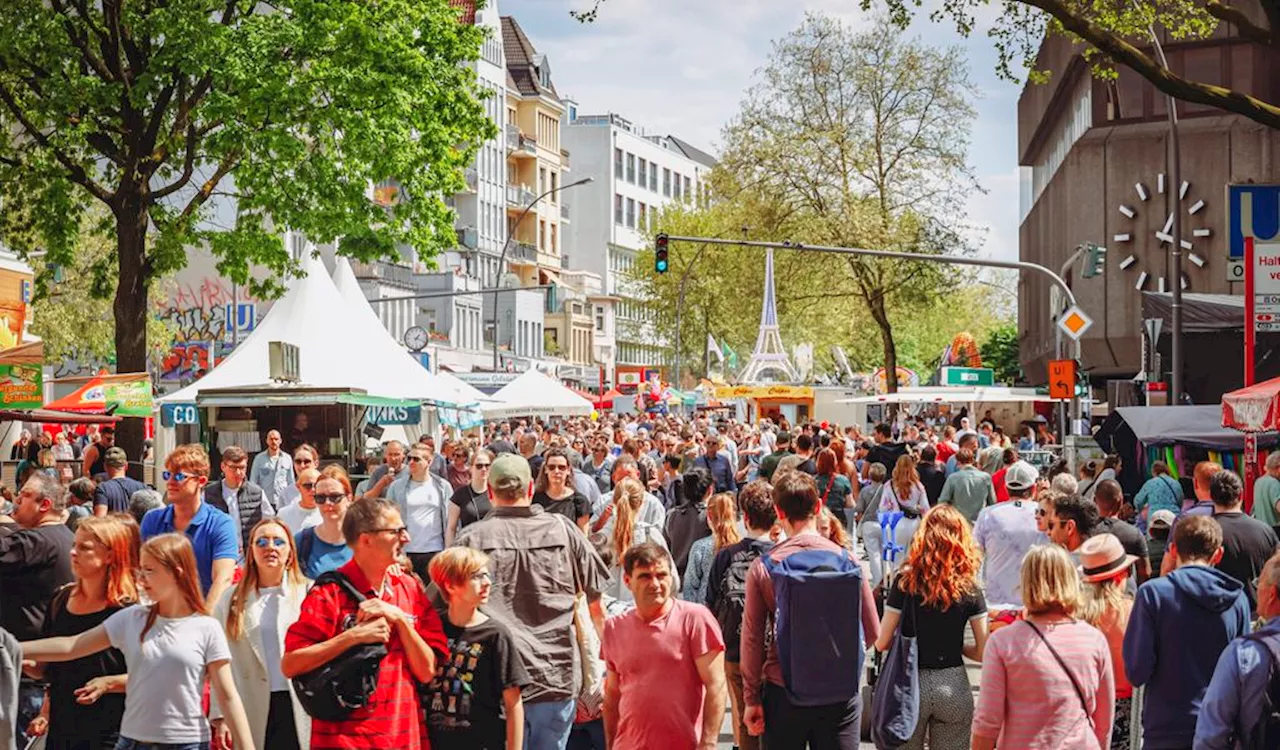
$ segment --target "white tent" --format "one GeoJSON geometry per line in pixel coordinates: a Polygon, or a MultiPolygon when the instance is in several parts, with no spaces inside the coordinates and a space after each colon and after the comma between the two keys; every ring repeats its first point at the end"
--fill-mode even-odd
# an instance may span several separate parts
{"type": "Polygon", "coordinates": [[[1053,401],[1047,395],[1039,394],[1029,389],[1017,389],[995,386],[956,387],[938,386],[928,386],[913,388],[903,388],[896,392],[843,399],[839,399],[834,403],[849,404],[905,403],[1002,403],[1047,402],[1053,401]]]}
{"type": "Polygon", "coordinates": [[[158,400],[162,403],[189,403],[216,398],[225,405],[248,404],[254,400],[270,404],[301,403],[318,396],[334,401],[342,394],[369,397],[456,404],[459,397],[454,389],[429,372],[392,338],[366,304],[353,310],[334,285],[320,260],[308,254],[303,261],[304,276],[291,280],[287,293],[276,302],[254,331],[236,347],[226,359],[196,382],[158,400]],[[300,382],[278,385],[269,378],[269,342],[283,341],[298,346],[300,382]],[[245,394],[232,398],[232,392],[245,394]]]}
{"type": "Polygon", "coordinates": [[[498,403],[482,404],[481,408],[486,418],[491,419],[518,416],[589,416],[595,408],[592,403],[547,375],[535,369],[531,369],[522,374],[495,393],[493,397],[498,403]]]}

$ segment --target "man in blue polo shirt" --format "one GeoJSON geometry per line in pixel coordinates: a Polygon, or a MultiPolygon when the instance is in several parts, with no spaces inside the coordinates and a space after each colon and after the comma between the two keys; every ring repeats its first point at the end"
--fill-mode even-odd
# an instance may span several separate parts
{"type": "Polygon", "coordinates": [[[193,546],[201,585],[207,602],[217,602],[222,593],[231,586],[238,557],[237,542],[239,531],[230,516],[202,501],[203,490],[208,481],[210,466],[209,457],[202,446],[195,444],[180,445],[166,458],[164,476],[168,505],[148,511],[141,523],[141,536],[144,541],[160,534],[176,532],[185,534],[193,546]]]}

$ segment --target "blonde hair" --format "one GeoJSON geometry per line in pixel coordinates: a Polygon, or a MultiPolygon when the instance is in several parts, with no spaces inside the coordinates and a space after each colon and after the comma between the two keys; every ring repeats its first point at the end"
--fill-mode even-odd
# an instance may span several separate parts
{"type": "Polygon", "coordinates": [[[828,530],[825,536],[828,540],[846,549],[852,551],[853,547],[852,541],[842,521],[827,507],[824,505],[819,513],[819,523],[826,521],[828,524],[828,530]]]}
{"type": "Polygon", "coordinates": [[[713,535],[713,547],[716,551],[741,541],[741,536],[737,528],[737,512],[735,500],[733,494],[725,492],[714,495],[709,501],[706,514],[706,519],[713,535]]]}
{"type": "Polygon", "coordinates": [[[1127,575],[1118,575],[1101,581],[1082,583],[1080,602],[1075,614],[1081,619],[1096,627],[1100,627],[1103,619],[1110,612],[1117,612],[1121,610],[1126,600],[1133,601],[1127,590],[1127,575]]]}
{"type": "MultiPolygon", "coordinates": [[[[240,640],[243,634],[244,607],[250,592],[256,593],[259,588],[259,573],[256,559],[251,550],[246,550],[245,559],[244,575],[233,590],[229,604],[225,625],[227,637],[231,640],[240,640]]],[[[251,545],[255,543],[258,531],[272,524],[282,529],[288,542],[289,554],[285,564],[284,579],[295,586],[304,586],[307,580],[301,572],[293,534],[285,522],[275,517],[268,517],[259,521],[252,529],[249,536],[251,545]]]]}
{"type": "Polygon", "coordinates": [[[1021,571],[1021,594],[1027,614],[1042,614],[1059,611],[1067,615],[1074,615],[1080,607],[1081,597],[1079,576],[1069,554],[1066,550],[1056,545],[1046,544],[1032,547],[1023,560],[1021,571]]]}
{"type": "Polygon", "coordinates": [[[612,545],[617,559],[621,561],[632,544],[636,517],[644,501],[644,488],[638,480],[629,477],[623,479],[615,486],[613,499],[614,511],[614,523],[612,545]]]}
{"type": "Polygon", "coordinates": [[[472,576],[488,567],[490,557],[482,551],[466,547],[451,547],[441,552],[431,560],[428,570],[430,579],[439,589],[445,599],[449,600],[448,586],[458,587],[467,584],[472,576]]]}
{"type": "Polygon", "coordinates": [[[169,454],[165,461],[165,468],[169,470],[192,474],[208,478],[210,471],[210,461],[208,453],[201,444],[184,444],[176,447],[174,451],[169,454]]]}

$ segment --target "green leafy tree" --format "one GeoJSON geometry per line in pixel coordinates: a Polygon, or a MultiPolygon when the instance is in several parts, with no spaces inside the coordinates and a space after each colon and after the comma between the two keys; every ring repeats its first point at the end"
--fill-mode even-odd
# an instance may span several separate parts
{"type": "MultiPolygon", "coordinates": [[[[1207,105],[1244,116],[1272,128],[1280,128],[1280,101],[1189,77],[1182,69],[1167,70],[1148,46],[1152,28],[1174,41],[1193,41],[1212,37],[1225,22],[1241,39],[1267,47],[1273,60],[1280,51],[1280,0],[1257,0],[1240,4],[1215,0],[1120,0],[1116,2],[1074,2],[1070,0],[946,0],[929,15],[932,20],[950,19],[961,34],[968,36],[974,29],[976,15],[994,4],[999,10],[989,34],[999,54],[998,70],[1007,80],[1019,81],[1027,70],[1034,81],[1043,81],[1049,71],[1035,69],[1037,53],[1046,31],[1084,42],[1095,73],[1104,77],[1114,77],[1116,65],[1129,68],[1153,84],[1160,91],[1181,100],[1207,105]]],[[[882,0],[895,22],[906,28],[921,5],[913,0],[882,0]]],[[[864,11],[881,0],[861,0],[864,11]]]]}
{"type": "MultiPolygon", "coordinates": [[[[757,84],[747,94],[738,117],[726,128],[723,166],[736,188],[767,197],[784,208],[780,214],[793,239],[813,244],[894,249],[925,254],[964,251],[961,196],[980,187],[966,166],[970,126],[976,114],[971,102],[976,96],[959,49],[937,50],[907,39],[886,18],[861,34],[829,17],[809,14],[798,28],[776,43],[757,84]]],[[[844,271],[825,275],[824,284],[809,291],[827,303],[840,297],[859,300],[877,327],[890,391],[897,389],[896,369],[898,354],[889,310],[928,303],[948,280],[936,264],[843,256],[844,271]]]]}
{"type": "Polygon", "coordinates": [[[1010,385],[1024,381],[1019,359],[1018,331],[1016,321],[1009,321],[990,331],[979,347],[984,365],[993,369],[996,380],[1010,385]]]}
{"type": "MultiPolygon", "coordinates": [[[[119,274],[112,306],[115,351],[120,371],[142,371],[146,365],[150,291],[156,279],[185,266],[187,246],[204,245],[217,257],[219,272],[259,296],[280,291],[282,278],[298,268],[281,241],[284,228],[300,231],[317,243],[342,239],[341,252],[366,260],[391,254],[404,244],[425,255],[456,243],[451,214],[441,197],[463,189],[462,169],[492,130],[481,107],[475,75],[465,63],[477,58],[484,31],[462,22],[447,0],[278,0],[140,0],[13,0],[0,6],[0,238],[20,252],[43,251],[50,266],[74,266],[83,212],[92,204],[105,206],[119,274]],[[267,283],[255,283],[248,274],[252,265],[274,273],[267,283]],[[395,180],[380,202],[370,201],[370,188],[395,180]]],[[[128,421],[122,443],[140,443],[141,425],[128,421]]]]}

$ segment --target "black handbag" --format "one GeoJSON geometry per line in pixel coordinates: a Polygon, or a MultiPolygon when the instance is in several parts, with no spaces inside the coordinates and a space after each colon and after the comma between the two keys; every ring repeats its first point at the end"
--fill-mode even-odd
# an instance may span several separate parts
{"type": "MultiPolygon", "coordinates": [[[[376,689],[381,662],[388,652],[384,644],[360,644],[349,649],[320,667],[294,678],[292,682],[299,702],[308,715],[315,719],[332,722],[344,721],[353,711],[367,706],[376,689]]],[[[359,603],[368,598],[357,589],[346,576],[336,571],[322,573],[315,581],[315,586],[333,582],[359,603]]]]}

